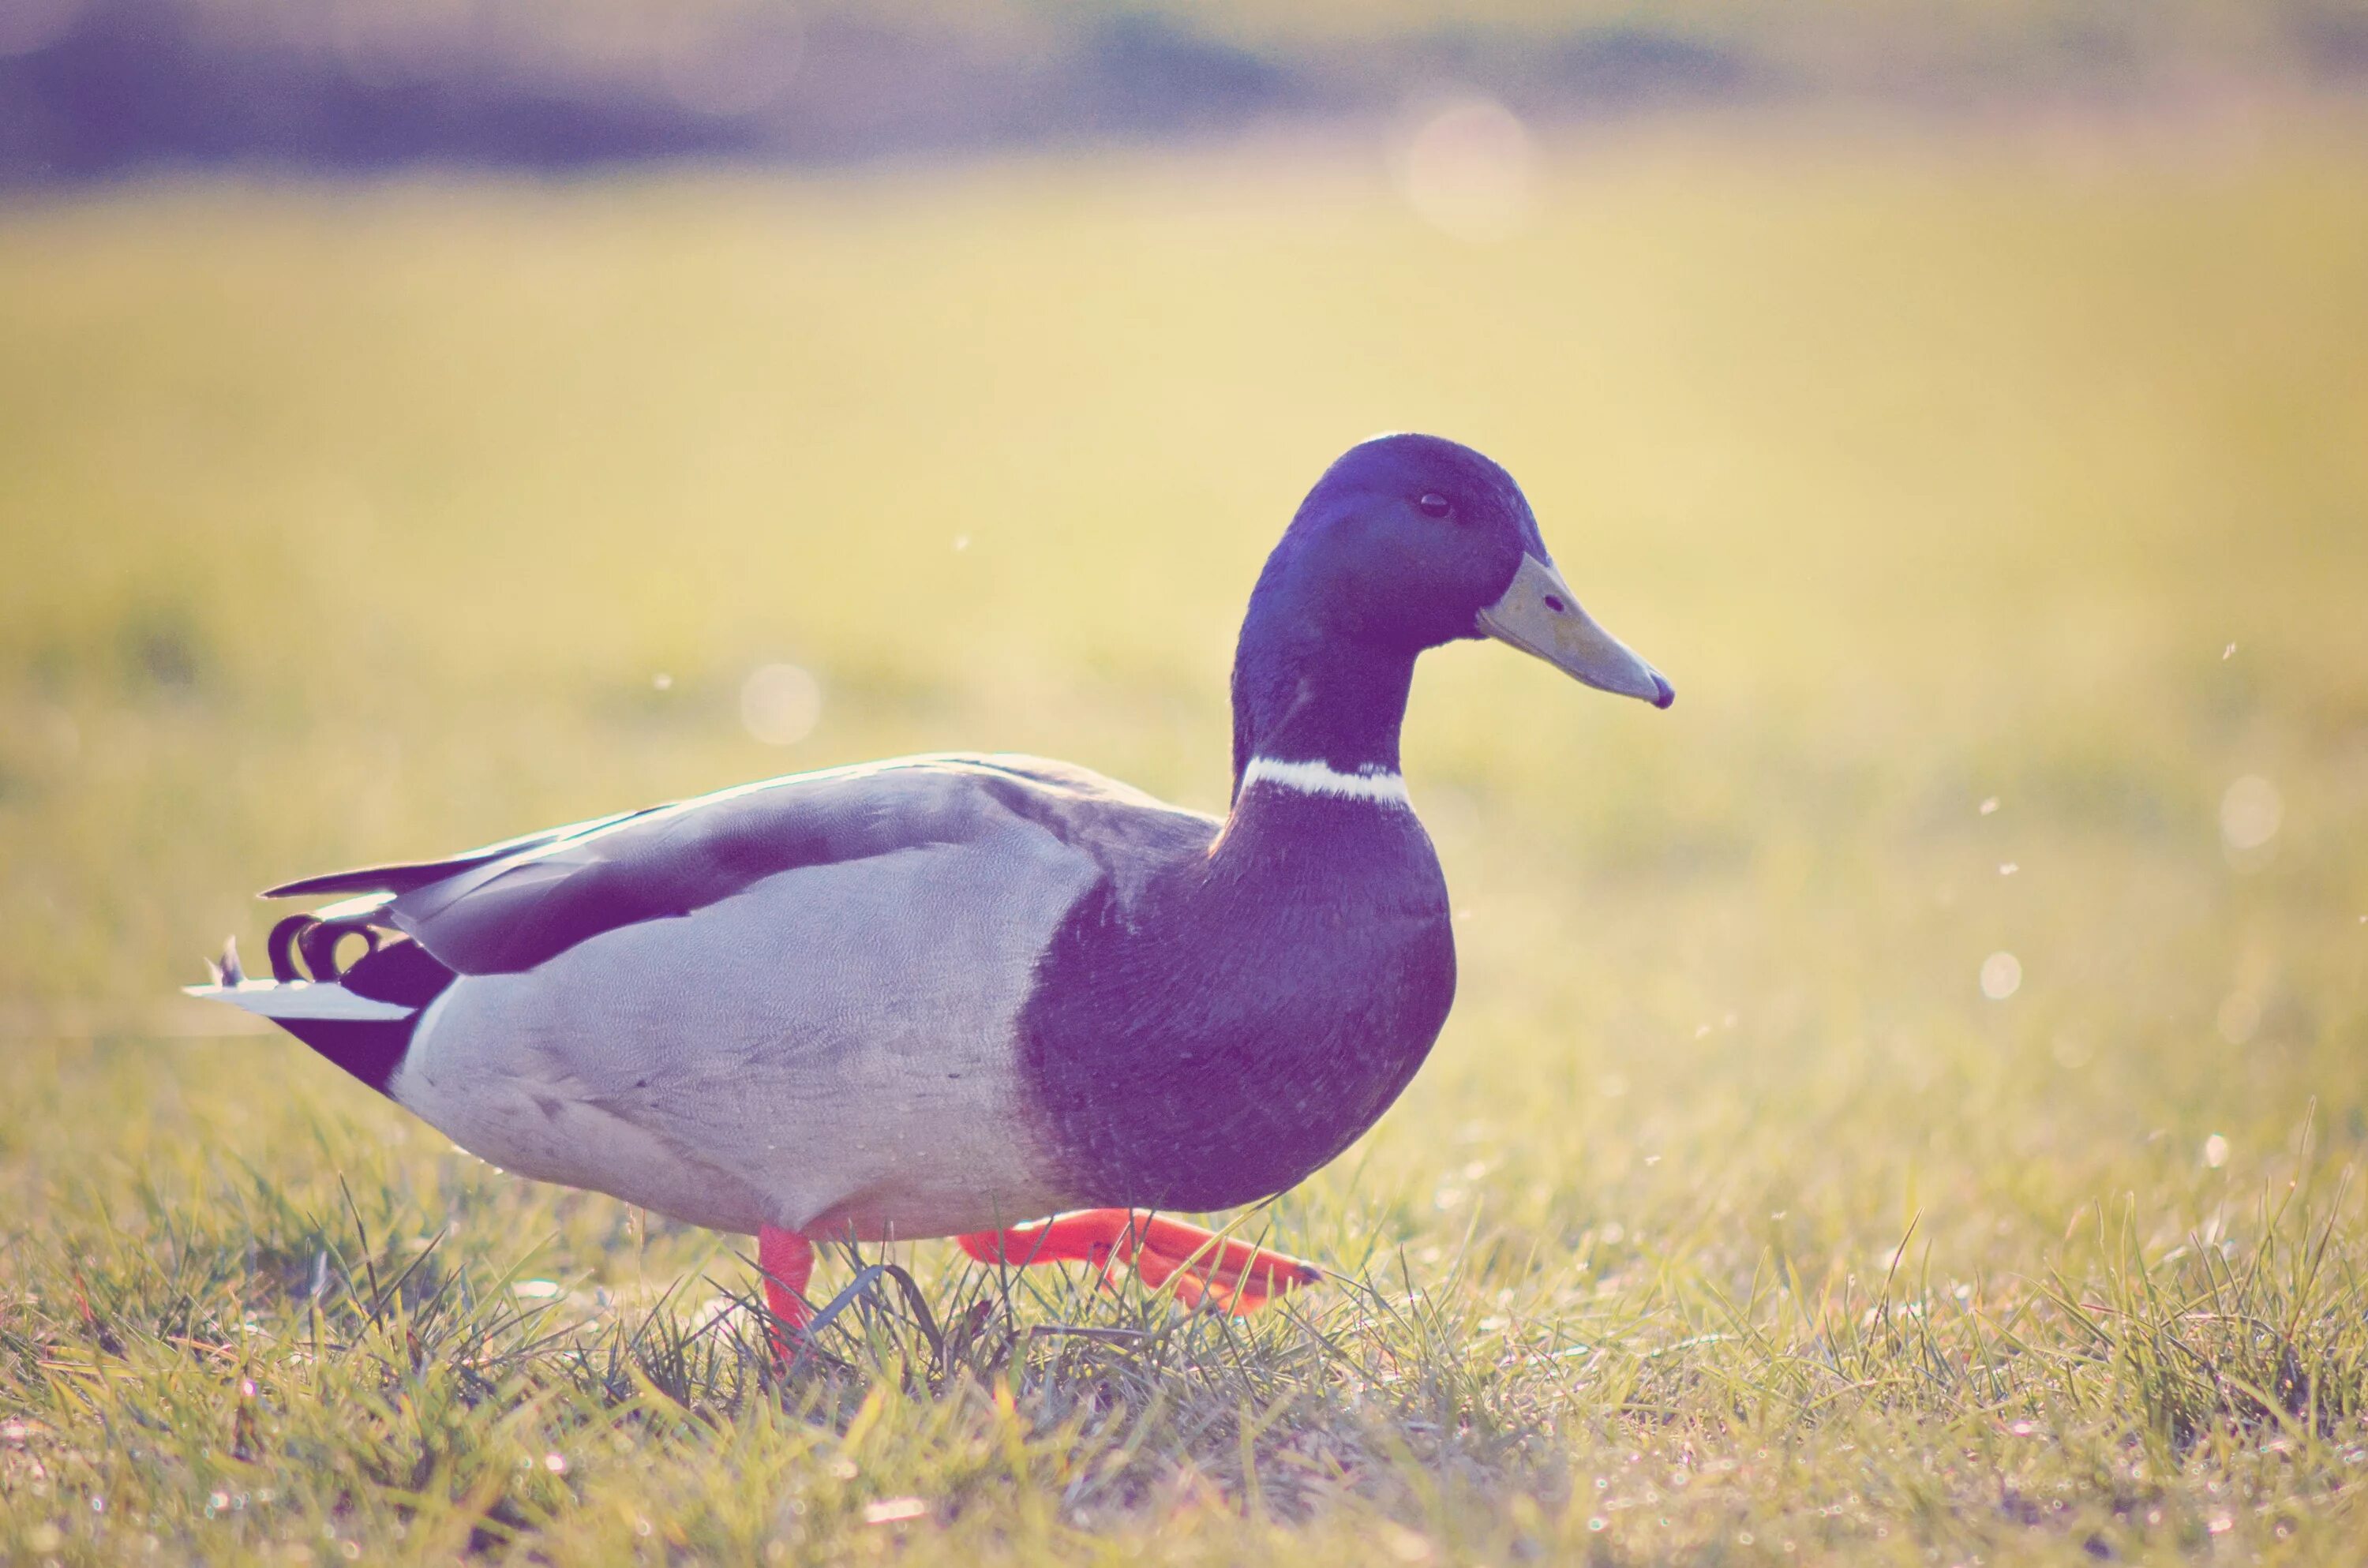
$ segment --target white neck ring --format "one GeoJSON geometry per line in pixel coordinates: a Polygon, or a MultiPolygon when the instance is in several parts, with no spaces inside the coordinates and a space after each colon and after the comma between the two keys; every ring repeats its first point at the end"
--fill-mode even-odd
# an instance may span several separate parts
{"type": "Polygon", "coordinates": [[[1262,783],[1311,795],[1410,809],[1410,798],[1402,775],[1371,764],[1353,772],[1340,772],[1321,760],[1286,760],[1255,756],[1245,767],[1240,780],[1242,790],[1262,783]]]}

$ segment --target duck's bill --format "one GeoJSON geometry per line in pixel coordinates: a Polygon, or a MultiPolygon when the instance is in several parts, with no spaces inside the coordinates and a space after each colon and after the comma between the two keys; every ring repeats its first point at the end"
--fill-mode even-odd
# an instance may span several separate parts
{"type": "Polygon", "coordinates": [[[1537,656],[1585,684],[1608,692],[1636,698],[1666,710],[1674,700],[1674,687],[1656,670],[1603,629],[1583,609],[1553,564],[1527,554],[1504,596],[1479,614],[1477,624],[1482,632],[1537,656]]]}

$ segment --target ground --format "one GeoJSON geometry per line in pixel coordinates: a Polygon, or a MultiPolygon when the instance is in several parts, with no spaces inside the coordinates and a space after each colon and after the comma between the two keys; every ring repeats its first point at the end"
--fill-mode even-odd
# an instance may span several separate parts
{"type": "Polygon", "coordinates": [[[1479,246],[1421,227],[1365,154],[1340,143],[837,176],[647,176],[571,184],[154,185],[14,204],[0,233],[0,1557],[10,1561],[1072,1562],[2341,1560],[2368,1534],[2368,144],[2356,123],[2292,114],[2132,129],[1713,124],[1597,131],[1554,146],[1525,230],[1479,246]],[[750,1245],[490,1170],[300,1048],[174,999],[226,933],[260,950],[259,886],[345,864],[430,853],[768,774],[917,749],[1000,747],[1064,756],[1195,805],[1224,801],[1229,644],[1263,551],[1330,455],[1389,426],[1457,435],[1508,463],[1588,607],[1675,679],[1670,713],[1593,695],[1495,645],[1433,655],[1417,679],[1406,773],[1455,890],[1463,993],[1430,1065],[1369,1139],[1245,1227],[1345,1276],[1240,1324],[1058,1273],[1001,1278],[934,1243],[823,1261],[826,1357],[780,1379],[748,1313],[750,1245]]]}

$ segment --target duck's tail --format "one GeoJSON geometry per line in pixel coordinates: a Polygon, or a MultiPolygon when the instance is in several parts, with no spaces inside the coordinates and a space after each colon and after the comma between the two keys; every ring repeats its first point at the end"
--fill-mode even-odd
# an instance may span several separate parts
{"type": "Polygon", "coordinates": [[[382,940],[381,932],[335,910],[293,917],[273,931],[274,980],[246,979],[233,941],[226,944],[222,959],[208,961],[212,983],[184,988],[192,996],[226,1003],[269,1019],[370,1086],[385,1094],[427,1006],[451,983],[455,973],[411,939],[382,940]],[[370,940],[370,951],[348,968],[336,968],[336,942],[358,930],[370,940]],[[316,967],[309,978],[296,968],[296,953],[316,967]]]}

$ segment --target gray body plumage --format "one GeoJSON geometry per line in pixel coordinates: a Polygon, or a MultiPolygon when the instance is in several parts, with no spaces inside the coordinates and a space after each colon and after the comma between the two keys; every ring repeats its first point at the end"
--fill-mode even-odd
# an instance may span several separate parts
{"type": "MultiPolygon", "coordinates": [[[[1123,907],[1167,861],[1205,851],[1220,824],[1085,770],[1030,757],[919,757],[773,780],[438,864],[316,880],[314,891],[400,887],[372,917],[403,931],[458,975],[423,1014],[388,1092],[464,1148],[506,1170],[599,1191],[708,1228],[747,1233],[761,1226],[870,1239],[985,1230],[1070,1206],[1022,1104],[1015,1029],[1044,949],[1079,898],[1106,882],[1123,907]]],[[[247,987],[255,1011],[294,988],[247,987]]]]}

